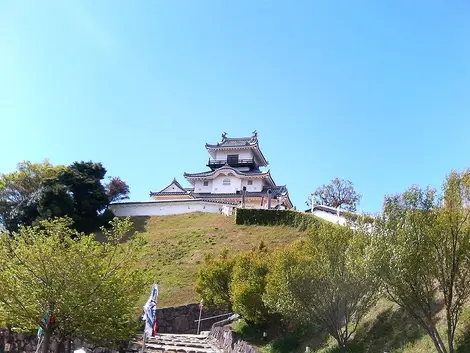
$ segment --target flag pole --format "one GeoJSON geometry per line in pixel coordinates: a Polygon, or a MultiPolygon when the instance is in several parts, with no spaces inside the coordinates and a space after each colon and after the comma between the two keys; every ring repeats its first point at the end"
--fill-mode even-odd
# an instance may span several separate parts
{"type": "Polygon", "coordinates": [[[35,353],[38,353],[42,344],[43,339],[43,335],[42,337],[41,335],[38,341],[38,345],[36,350],[35,353]]]}
{"type": "Polygon", "coordinates": [[[202,310],[204,303],[204,299],[201,299],[200,305],[199,316],[198,324],[197,329],[197,335],[199,335],[200,329],[200,324],[201,320],[202,310]]]}
{"type": "Polygon", "coordinates": [[[146,352],[145,351],[145,347],[146,333],[144,329],[144,332],[142,342],[142,353],[146,352]]]}

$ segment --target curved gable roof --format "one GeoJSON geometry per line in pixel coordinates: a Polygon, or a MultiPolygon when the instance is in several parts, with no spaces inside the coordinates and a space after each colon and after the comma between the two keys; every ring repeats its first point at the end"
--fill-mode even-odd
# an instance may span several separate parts
{"type": "Polygon", "coordinates": [[[184,177],[188,179],[201,178],[208,178],[212,179],[225,172],[232,172],[236,175],[246,177],[261,177],[267,179],[271,185],[275,186],[275,183],[272,178],[269,170],[265,172],[259,171],[260,170],[255,170],[244,172],[230,166],[226,165],[213,171],[210,171],[198,173],[184,173],[184,177]]]}
{"type": "Polygon", "coordinates": [[[181,194],[188,194],[188,191],[174,178],[172,182],[158,192],[150,192],[150,195],[163,194],[174,194],[172,195],[181,194]]]}

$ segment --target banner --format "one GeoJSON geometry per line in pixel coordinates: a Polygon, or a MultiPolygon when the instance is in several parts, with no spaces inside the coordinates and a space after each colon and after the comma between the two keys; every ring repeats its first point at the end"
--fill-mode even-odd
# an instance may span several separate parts
{"type": "Polygon", "coordinates": [[[157,331],[156,312],[157,303],[158,297],[158,285],[154,283],[150,296],[147,301],[143,308],[143,313],[142,318],[145,322],[145,333],[147,337],[155,336],[157,331]]]}

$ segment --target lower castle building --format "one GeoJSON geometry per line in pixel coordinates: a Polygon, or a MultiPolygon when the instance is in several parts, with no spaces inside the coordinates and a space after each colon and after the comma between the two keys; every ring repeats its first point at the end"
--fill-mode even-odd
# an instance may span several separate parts
{"type": "Polygon", "coordinates": [[[206,166],[208,170],[195,173],[184,173],[185,179],[191,184],[191,188],[184,187],[175,179],[168,185],[159,191],[150,192],[151,202],[128,202],[112,204],[110,208],[117,216],[154,215],[177,214],[200,211],[205,212],[230,214],[235,207],[256,208],[274,208],[289,209],[293,208],[286,185],[277,185],[274,181],[269,170],[262,170],[269,165],[259,146],[257,133],[255,130],[251,137],[230,138],[223,132],[221,141],[216,144],[205,144],[209,157],[206,166]]]}

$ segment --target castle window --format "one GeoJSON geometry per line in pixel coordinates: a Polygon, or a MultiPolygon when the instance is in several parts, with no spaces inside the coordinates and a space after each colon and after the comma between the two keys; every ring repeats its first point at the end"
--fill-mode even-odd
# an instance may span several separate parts
{"type": "Polygon", "coordinates": [[[223,181],[223,185],[227,185],[227,186],[231,185],[231,183],[230,179],[226,178],[228,179],[224,179],[223,181]]]}
{"type": "Polygon", "coordinates": [[[203,184],[203,186],[208,186],[209,184],[209,182],[208,181],[204,181],[203,184]]]}
{"type": "Polygon", "coordinates": [[[253,185],[253,180],[248,180],[247,185],[253,185]]]}

